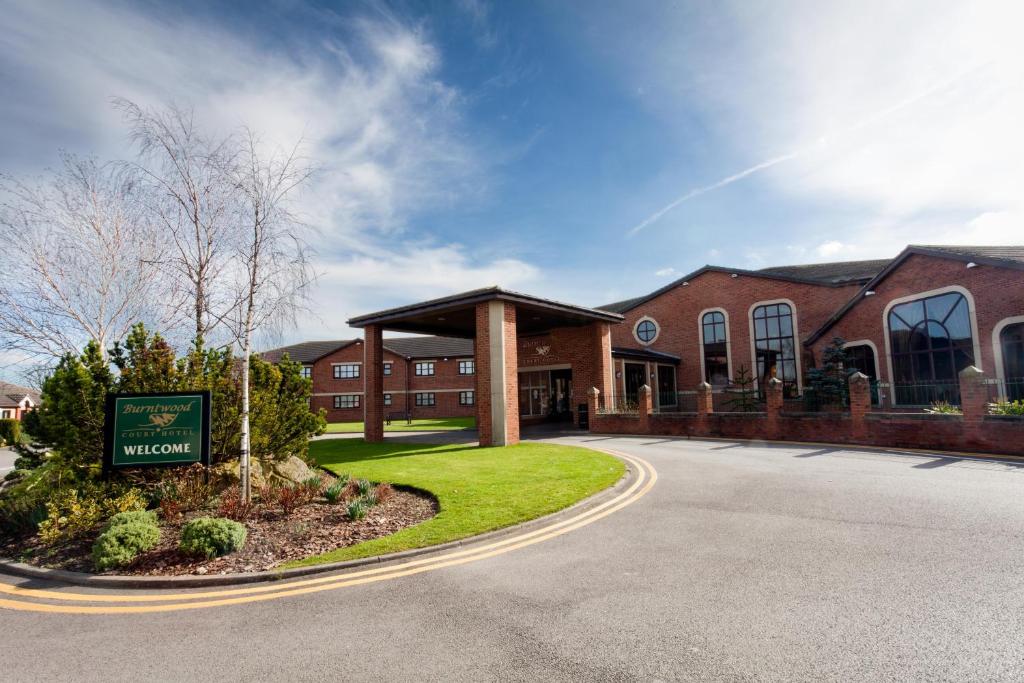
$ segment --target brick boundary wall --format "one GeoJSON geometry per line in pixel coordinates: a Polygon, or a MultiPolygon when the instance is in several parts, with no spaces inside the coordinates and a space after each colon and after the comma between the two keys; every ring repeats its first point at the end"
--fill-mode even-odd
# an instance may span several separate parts
{"type": "Polygon", "coordinates": [[[712,412],[709,386],[698,386],[697,412],[689,413],[654,413],[650,408],[649,387],[641,388],[641,410],[636,414],[611,414],[598,412],[600,392],[593,390],[589,393],[591,431],[602,433],[820,442],[842,444],[991,453],[1024,456],[1024,418],[988,415],[984,374],[972,366],[960,373],[963,415],[898,413],[870,411],[870,388],[866,377],[857,372],[850,380],[851,411],[810,413],[785,411],[781,399],[781,386],[770,386],[765,412],[712,412]],[[772,391],[779,392],[779,397],[773,401],[772,391]]]}

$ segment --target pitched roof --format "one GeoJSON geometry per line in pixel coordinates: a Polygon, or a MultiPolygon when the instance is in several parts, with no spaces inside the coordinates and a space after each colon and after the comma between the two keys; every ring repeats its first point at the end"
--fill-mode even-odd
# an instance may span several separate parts
{"type": "Polygon", "coordinates": [[[870,260],[792,265],[763,268],[758,271],[762,273],[820,281],[824,283],[835,284],[847,284],[855,282],[866,282],[883,270],[893,259],[870,260]]]}
{"type": "Polygon", "coordinates": [[[384,339],[383,343],[385,348],[399,355],[410,358],[447,357],[459,356],[468,357],[474,355],[474,339],[433,336],[419,336],[417,337],[400,337],[384,339]]]}
{"type": "Polygon", "coordinates": [[[0,382],[0,406],[5,407],[16,407],[20,406],[21,402],[27,397],[36,405],[40,404],[41,400],[39,392],[33,389],[5,382],[0,382]]]}
{"type": "MultiPolygon", "coordinates": [[[[447,357],[458,356],[472,356],[474,352],[474,340],[468,339],[433,336],[412,336],[410,337],[397,337],[383,340],[385,348],[398,355],[408,358],[447,357]]],[[[262,352],[261,357],[265,360],[276,363],[287,353],[290,359],[301,363],[310,364],[361,339],[350,339],[348,340],[318,341],[303,342],[262,352]]]]}
{"type": "Polygon", "coordinates": [[[292,345],[269,350],[260,354],[263,359],[273,363],[279,362],[286,353],[291,360],[303,363],[311,363],[358,340],[350,339],[348,340],[318,341],[303,342],[292,345]]]}
{"type": "Polygon", "coordinates": [[[891,261],[887,260],[826,263],[771,267],[759,270],[750,270],[711,265],[706,265],[648,294],[600,306],[597,309],[621,314],[657,297],[706,272],[717,272],[781,280],[798,283],[834,287],[844,286],[866,281],[883,269],[891,261]]]}
{"type": "Polygon", "coordinates": [[[910,256],[915,254],[943,258],[948,258],[965,262],[1024,270],[1024,246],[978,246],[956,245],[909,245],[881,271],[862,286],[854,296],[802,342],[809,346],[822,336],[864,298],[865,293],[872,290],[910,256]]]}

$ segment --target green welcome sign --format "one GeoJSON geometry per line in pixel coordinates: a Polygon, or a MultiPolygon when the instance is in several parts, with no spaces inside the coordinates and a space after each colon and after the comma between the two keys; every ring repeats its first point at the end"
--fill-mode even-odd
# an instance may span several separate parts
{"type": "Polygon", "coordinates": [[[104,469],[177,465],[200,462],[209,465],[210,453],[210,422],[211,398],[209,391],[109,395],[106,400],[104,469]]]}

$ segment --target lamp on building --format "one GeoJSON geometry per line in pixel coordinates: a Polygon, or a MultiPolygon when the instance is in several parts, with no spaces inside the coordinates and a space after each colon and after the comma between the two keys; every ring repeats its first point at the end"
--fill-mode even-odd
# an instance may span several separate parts
{"type": "Polygon", "coordinates": [[[969,268],[974,268],[978,266],[978,264],[974,262],[969,262],[966,264],[966,268],[971,269],[969,268]]]}
{"type": "Polygon", "coordinates": [[[733,278],[737,278],[739,277],[737,273],[734,273],[729,277],[733,278]]]}
{"type": "Polygon", "coordinates": [[[876,292],[872,290],[869,290],[864,293],[864,297],[873,296],[877,293],[876,292]]]}

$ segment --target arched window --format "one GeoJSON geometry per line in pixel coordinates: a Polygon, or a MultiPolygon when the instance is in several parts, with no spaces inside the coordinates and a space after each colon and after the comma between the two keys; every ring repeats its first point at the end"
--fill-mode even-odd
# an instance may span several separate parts
{"type": "Polygon", "coordinates": [[[960,399],[957,374],[975,361],[968,302],[961,292],[949,292],[896,305],[889,311],[888,320],[893,369],[895,403],[905,405],[925,405],[938,401],[945,401],[958,404],[960,399]]]}
{"type": "Polygon", "coordinates": [[[774,377],[782,381],[785,397],[794,397],[798,393],[795,339],[792,308],[786,302],[759,306],[753,310],[755,352],[759,388],[762,392],[768,380],[774,377]]]}
{"type": "Polygon", "coordinates": [[[726,322],[724,314],[719,311],[711,311],[703,315],[701,320],[704,363],[704,381],[714,386],[725,386],[730,382],[726,322]]]}
{"type": "Polygon", "coordinates": [[[1004,370],[1004,378],[1006,382],[1006,396],[1010,401],[1024,400],[1024,323],[1017,323],[1006,326],[1000,333],[1000,341],[1004,370]]]}

